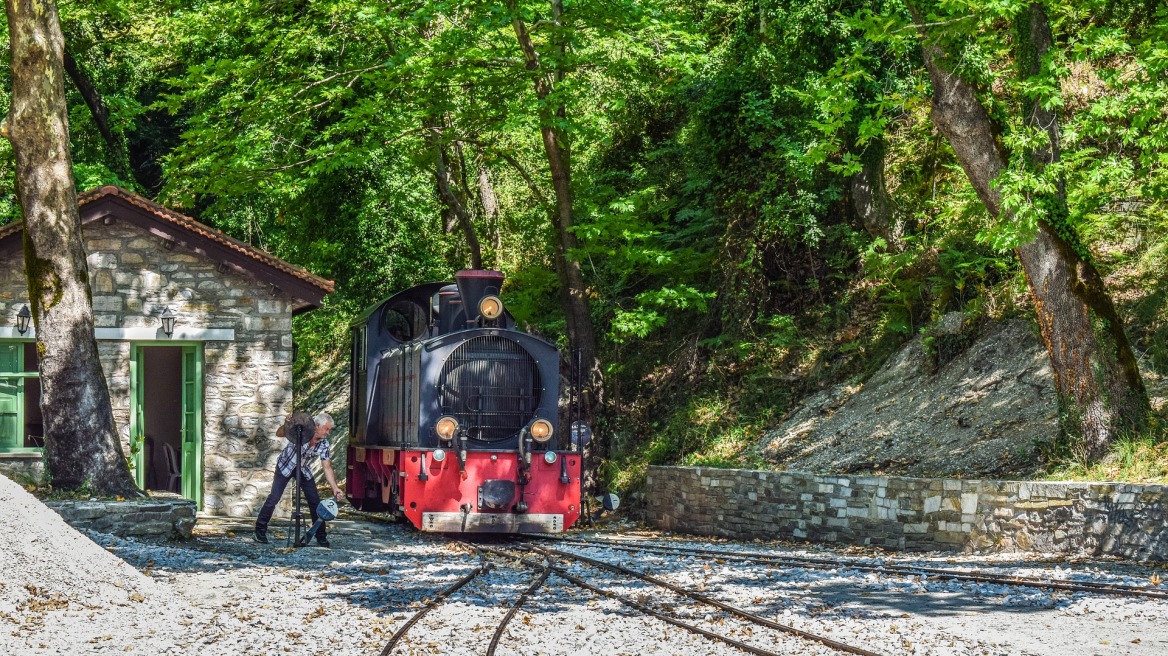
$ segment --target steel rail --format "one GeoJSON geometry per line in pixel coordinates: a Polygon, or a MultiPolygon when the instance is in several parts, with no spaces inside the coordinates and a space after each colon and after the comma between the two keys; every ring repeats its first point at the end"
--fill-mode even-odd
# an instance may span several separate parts
{"type": "Polygon", "coordinates": [[[878,573],[917,576],[924,574],[940,579],[985,583],[994,583],[1022,587],[1042,588],[1076,592],[1085,592],[1121,596],[1139,596],[1154,599],[1168,599],[1168,591],[1149,590],[1138,585],[1059,581],[1029,577],[1018,577],[989,573],[957,572],[949,569],[906,565],[882,565],[866,564],[846,559],[833,559],[748,552],[734,552],[706,549],[571,538],[553,538],[538,536],[542,539],[568,544],[608,548],[631,552],[654,552],[666,554],[687,554],[697,556],[714,556],[731,560],[769,562],[801,568],[823,570],[845,568],[878,573]]]}
{"type": "Polygon", "coordinates": [[[482,560],[482,564],[460,579],[453,584],[443,589],[431,599],[401,627],[395,632],[378,656],[389,656],[395,646],[410,628],[431,610],[452,594],[460,589],[482,574],[490,570],[491,564],[487,562],[481,550],[475,549],[482,560]]]}
{"type": "Polygon", "coordinates": [[[545,566],[542,572],[524,592],[518,597],[497,627],[486,652],[486,656],[494,656],[499,642],[506,627],[514,616],[532,594],[542,586],[548,578],[551,572],[550,566],[545,566]]]}
{"type": "Polygon", "coordinates": [[[648,582],[694,600],[710,605],[754,623],[794,635],[810,641],[817,642],[838,651],[864,656],[880,656],[873,652],[790,626],[778,623],[751,612],[712,598],[706,595],[672,584],[653,576],[615,564],[564,551],[534,547],[538,551],[550,556],[557,556],[586,563],[593,566],[629,576],[648,582]]]}
{"type": "MultiPolygon", "coordinates": [[[[551,572],[577,586],[600,596],[612,599],[643,613],[649,615],[669,624],[712,640],[724,643],[757,656],[781,656],[778,653],[744,643],[690,624],[646,605],[613,592],[597,587],[557,566],[549,563],[546,567],[551,572]]],[[[484,551],[510,558],[514,558],[520,563],[530,568],[542,567],[508,551],[482,547],[484,551]]]]}

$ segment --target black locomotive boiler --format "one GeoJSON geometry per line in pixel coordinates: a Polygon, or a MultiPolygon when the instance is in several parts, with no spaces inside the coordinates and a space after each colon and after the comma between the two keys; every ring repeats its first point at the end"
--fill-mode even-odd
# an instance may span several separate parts
{"type": "Polygon", "coordinates": [[[559,425],[560,353],[551,343],[517,329],[498,294],[504,277],[496,271],[472,270],[456,273],[456,282],[427,283],[404,290],[367,310],[353,325],[350,431],[347,464],[347,497],[358,510],[399,512],[420,530],[448,532],[560,532],[571,526],[581,514],[582,447],[572,435],[588,435],[586,430],[569,431],[559,425]]]}

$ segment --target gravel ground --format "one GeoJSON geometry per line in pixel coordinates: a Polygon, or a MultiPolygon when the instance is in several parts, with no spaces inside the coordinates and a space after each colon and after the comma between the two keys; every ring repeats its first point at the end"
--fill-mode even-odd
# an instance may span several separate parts
{"type": "MultiPolygon", "coordinates": [[[[333,548],[284,549],[282,528],[274,524],[269,546],[252,542],[250,521],[201,519],[194,539],[183,543],[149,543],[93,533],[82,536],[0,485],[0,505],[24,504],[36,522],[2,577],[7,612],[0,612],[0,654],[378,654],[388,639],[427,599],[471,571],[480,561],[473,553],[439,537],[419,534],[398,526],[343,519],[329,527],[333,548]]],[[[884,654],[1168,654],[1168,602],[881,576],[846,568],[831,571],[790,569],[709,558],[632,554],[608,549],[562,546],[566,549],[619,563],[698,590],[777,621],[884,654]]],[[[579,589],[553,575],[514,619],[500,641],[499,655],[621,654],[729,654],[742,653],[579,589]]],[[[492,569],[453,595],[410,630],[395,654],[484,654],[499,620],[536,573],[511,561],[491,557],[492,569]]],[[[1146,584],[1154,571],[1133,565],[961,556],[909,557],[850,550],[819,550],[802,546],[683,540],[623,527],[602,534],[673,544],[806,555],[842,555],[1063,578],[1146,584]]],[[[574,564],[570,570],[604,588],[682,616],[704,628],[756,646],[787,654],[826,654],[839,652],[739,620],[640,582],[574,564]]]]}

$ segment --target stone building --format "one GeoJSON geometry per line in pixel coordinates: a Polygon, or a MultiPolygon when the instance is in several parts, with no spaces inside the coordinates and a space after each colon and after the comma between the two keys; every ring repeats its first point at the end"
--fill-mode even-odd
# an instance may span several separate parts
{"type": "MultiPolygon", "coordinates": [[[[196,501],[204,513],[243,516],[256,513],[270,488],[274,463],[285,442],[274,434],[292,402],[292,316],[318,307],[334,284],[124,189],[108,186],[80,195],[79,204],[88,261],[99,352],[111,395],[115,421],[139,484],[147,489],[176,491],[196,501]],[[165,331],[164,315],[174,319],[170,332],[165,331]]],[[[20,333],[19,314],[27,302],[21,223],[0,227],[0,470],[38,477],[43,443],[34,329],[20,333]]]]}

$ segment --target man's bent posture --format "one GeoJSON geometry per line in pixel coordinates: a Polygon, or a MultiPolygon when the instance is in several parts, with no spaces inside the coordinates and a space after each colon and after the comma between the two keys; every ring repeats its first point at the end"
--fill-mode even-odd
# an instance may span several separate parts
{"type": "MultiPolygon", "coordinates": [[[[308,503],[312,521],[318,520],[317,507],[320,501],[315,482],[309,467],[314,458],[319,458],[327,481],[332,488],[334,496],[339,500],[344,497],[337,484],[331,461],[330,443],[327,436],[334,426],[333,418],[328,413],[321,413],[314,417],[315,430],[311,440],[303,446],[300,474],[302,488],[308,503]]],[[[293,472],[296,466],[296,444],[289,442],[278,459],[272,489],[258,516],[255,529],[255,538],[258,542],[267,543],[266,531],[273,512],[293,476],[293,472]]],[[[328,547],[329,543],[326,536],[326,528],[323,524],[315,536],[320,546],[328,547]]],[[[284,428],[282,425],[277,432],[278,436],[284,437],[284,428]]]]}

